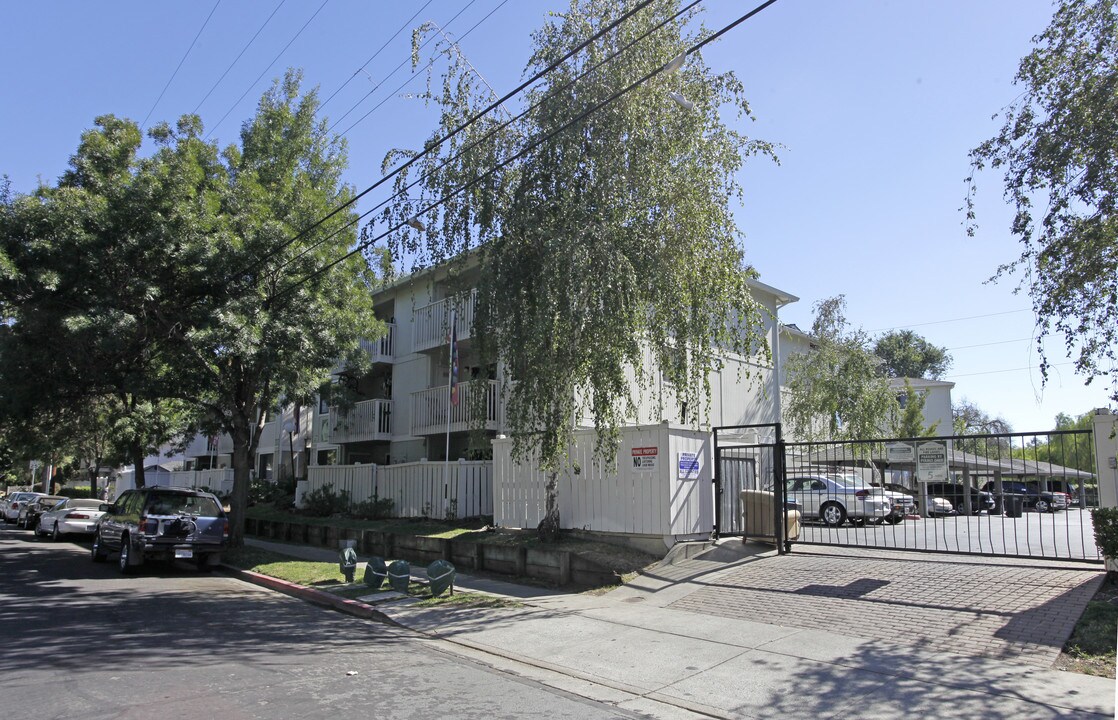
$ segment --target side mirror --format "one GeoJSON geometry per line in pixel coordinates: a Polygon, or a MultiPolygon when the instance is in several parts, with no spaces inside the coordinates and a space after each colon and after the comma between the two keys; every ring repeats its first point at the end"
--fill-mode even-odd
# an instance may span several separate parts
{"type": "Polygon", "coordinates": [[[99,510],[106,513],[115,513],[117,510],[115,504],[103,503],[99,506],[99,510]]]}

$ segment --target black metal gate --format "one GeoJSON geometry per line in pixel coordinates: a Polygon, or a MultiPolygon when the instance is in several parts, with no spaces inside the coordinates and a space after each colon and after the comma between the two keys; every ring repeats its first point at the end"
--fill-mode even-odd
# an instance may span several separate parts
{"type": "MultiPolygon", "coordinates": [[[[798,542],[902,550],[1103,562],[1094,541],[1089,509],[1099,504],[1092,431],[1088,430],[830,442],[801,442],[784,444],[781,480],[775,484],[786,488],[786,501],[800,510],[802,522],[798,542]]],[[[737,448],[722,452],[732,458],[737,448]]]]}
{"type": "Polygon", "coordinates": [[[714,428],[714,444],[714,537],[731,536],[753,537],[776,543],[780,553],[788,551],[787,543],[775,541],[785,536],[785,487],[783,467],[785,456],[780,424],[764,424],[714,428]]]}

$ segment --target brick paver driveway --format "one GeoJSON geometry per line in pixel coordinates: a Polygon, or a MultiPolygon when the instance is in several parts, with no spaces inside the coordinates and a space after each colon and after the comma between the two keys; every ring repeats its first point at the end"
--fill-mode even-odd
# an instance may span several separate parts
{"type": "Polygon", "coordinates": [[[1008,659],[1045,667],[1052,666],[1080,615],[1106,575],[1099,566],[854,549],[797,546],[791,555],[756,557],[726,570],[691,579],[700,588],[671,604],[671,608],[799,628],[816,628],[853,636],[928,645],[933,650],[1008,659]]]}

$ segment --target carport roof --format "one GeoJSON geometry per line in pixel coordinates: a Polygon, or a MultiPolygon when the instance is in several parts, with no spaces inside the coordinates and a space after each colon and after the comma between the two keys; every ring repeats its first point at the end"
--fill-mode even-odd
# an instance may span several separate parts
{"type": "MultiPolygon", "coordinates": [[[[1052,463],[1018,458],[993,458],[951,449],[948,453],[950,470],[965,470],[978,475],[993,475],[999,471],[1004,475],[1023,477],[1027,476],[1075,478],[1093,478],[1094,474],[1052,463]]],[[[790,468],[804,463],[824,465],[853,465],[869,459],[854,450],[865,446],[842,444],[828,447],[805,456],[789,456],[787,460],[790,468]]],[[[871,456],[873,461],[894,469],[904,469],[911,467],[911,463],[888,463],[883,450],[875,448],[871,456]]]]}

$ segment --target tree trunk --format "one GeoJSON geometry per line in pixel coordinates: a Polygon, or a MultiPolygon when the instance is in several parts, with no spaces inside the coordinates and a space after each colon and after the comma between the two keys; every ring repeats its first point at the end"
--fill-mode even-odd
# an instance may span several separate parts
{"type": "Polygon", "coordinates": [[[245,418],[239,417],[234,419],[231,435],[233,444],[232,461],[234,473],[234,483],[231,501],[230,536],[230,547],[243,547],[245,521],[250,481],[252,447],[250,429],[245,418]]]}
{"type": "Polygon", "coordinates": [[[538,538],[545,543],[555,543],[559,540],[560,520],[557,498],[557,471],[550,471],[547,476],[547,482],[545,487],[546,497],[546,514],[537,527],[538,538]]]}
{"type": "Polygon", "coordinates": [[[134,486],[137,488],[145,487],[145,476],[144,467],[145,455],[143,446],[138,443],[131,443],[129,447],[129,452],[133,460],[134,468],[134,486]]]}
{"type": "Polygon", "coordinates": [[[99,465],[89,468],[90,497],[96,499],[101,499],[98,490],[97,476],[99,465]]]}

